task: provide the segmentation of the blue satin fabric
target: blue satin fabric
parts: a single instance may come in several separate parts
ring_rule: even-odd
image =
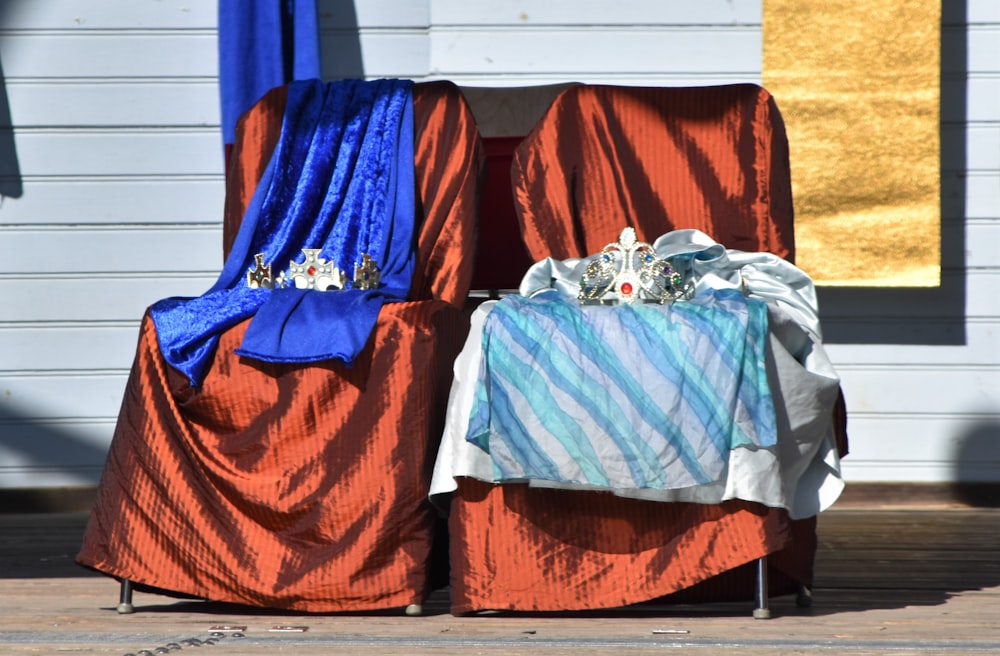
[[[400,80],[322,82],[311,80],[290,83],[281,136],[266,170],[249,205],[230,255],[215,285],[199,298],[166,298],[149,308],[164,359],[197,386],[209,368],[222,331],[253,316],[237,354],[269,362],[311,362],[338,358],[349,365],[366,344],[383,302],[406,300],[414,267],[414,199],[412,82]],[[249,289],[245,273],[253,264],[254,253],[263,253],[275,276],[293,260],[303,262],[302,248],[321,248],[321,256],[352,276],[355,263],[367,252],[381,268],[381,286],[375,290],[318,291],[294,289]]]

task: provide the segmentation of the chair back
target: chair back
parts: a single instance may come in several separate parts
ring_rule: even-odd
[[[793,213],[787,139],[781,118],[771,94],[757,85],[739,84],[710,87],[652,88],[593,85],[573,86],[562,92],[515,151],[512,168],[514,199],[525,244],[533,259],[581,257],[596,252],[617,238],[626,225],[634,226],[640,239],[650,241],[672,229],[697,228],[728,247],[748,251],[768,251],[790,260],[794,258]]]
[[[454,84],[443,81],[415,84],[413,88],[414,114],[414,167],[416,190],[416,263],[409,298],[413,300],[440,299],[456,306],[462,306],[468,293],[472,273],[476,228],[476,189],[483,160],[482,147],[474,119],[462,94]],[[281,86],[271,90],[238,120],[226,177],[227,188],[223,224],[223,253],[228,256],[248,204],[278,142],[287,95],[287,86]]]

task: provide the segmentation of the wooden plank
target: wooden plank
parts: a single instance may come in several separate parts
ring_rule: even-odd
[[[211,287],[218,275],[218,271],[211,273],[183,275],[177,274],[171,277],[138,274],[119,277],[103,276],[50,277],[33,279],[29,285],[18,279],[0,277],[0,296],[3,300],[0,310],[0,322],[45,322],[50,321],[73,322],[106,321],[129,322],[141,318],[146,308],[157,300],[171,296],[198,296]]]
[[[223,265],[221,231],[219,225],[165,226],[120,226],[51,226],[32,228],[0,228],[0,261],[4,262],[7,271],[33,276],[43,259],[45,273],[100,274],[105,272],[156,273],[202,273],[221,269]]]
[[[942,26],[941,34],[942,52],[949,56],[942,56],[942,76],[959,76],[996,73],[1000,67],[1000,45],[997,40],[1000,33],[1000,24],[995,23],[963,24],[948,23]],[[959,56],[958,48],[964,52],[965,56]]]
[[[214,32],[166,32],[67,34],[0,33],[0,55],[7,80],[48,78],[73,79],[133,78],[147,81],[158,78],[190,80],[211,79],[217,76],[217,40]],[[371,30],[323,30],[320,35],[324,77],[332,80],[346,63],[350,73],[357,78],[357,56],[359,52],[365,76],[419,77],[427,74],[428,37],[426,27]]]
[[[322,31],[321,36],[321,47],[323,55],[322,70],[324,79],[394,77],[419,79],[428,74],[430,46],[426,28],[406,30],[363,30],[359,33],[353,30]]]
[[[975,365],[894,365],[890,367],[863,364],[851,365],[838,365],[837,371],[840,375],[849,407],[862,411],[876,411],[882,414],[956,413],[963,409],[967,411],[989,412],[995,410],[997,399],[996,393],[1000,388],[1000,365]],[[897,453],[897,457],[904,455],[906,450]]]
[[[985,221],[977,221],[971,220],[967,222],[966,231],[967,242],[965,252],[965,266],[972,268],[997,268],[1000,264],[997,260],[996,253],[1000,252],[1000,221],[995,220]],[[996,185],[1000,191],[1000,183]]]
[[[432,74],[427,79],[448,79],[462,86],[501,87],[531,86],[564,83],[568,81],[595,84],[609,84],[629,86],[680,87],[744,83],[761,84],[759,71],[752,74],[710,71],[700,72],[672,71],[659,71],[637,72],[630,71],[610,72],[578,72],[573,74],[517,71],[513,72]]]
[[[1000,144],[1000,122],[980,122],[971,124],[946,124],[941,127],[941,161],[945,163],[954,162],[962,162],[967,172],[992,172],[1000,170],[1000,156],[993,151]],[[952,169],[945,169],[941,172],[947,175]]]
[[[586,74],[621,72],[701,73],[705,72],[754,75],[759,75],[761,39],[759,30],[743,28],[713,29],[700,28],[672,29],[651,27],[640,29],[609,28],[598,30],[582,28],[547,29],[543,28],[504,30],[498,28],[468,29],[450,28],[435,29],[431,43],[431,73],[438,75],[453,75],[526,72],[567,75],[571,80]]]
[[[851,440],[850,455],[841,463],[845,467],[857,467],[863,461],[885,461],[893,463],[895,467],[916,466],[920,463],[947,463],[955,481],[957,469],[975,465],[1000,467],[1000,445],[991,447],[986,436],[979,437],[984,426],[988,426],[991,418],[990,413],[943,406],[934,406],[926,397],[921,400],[927,407],[927,413],[895,415],[880,410],[866,412],[855,410],[861,406],[851,401],[850,387],[848,391],[849,429]]]
[[[216,27],[216,7],[214,3],[194,2],[187,0],[105,0],[85,2],[78,0],[45,0],[45,2],[21,2],[5,3],[3,14],[3,30],[43,30],[144,29],[152,26],[174,29],[207,29]]]
[[[931,461],[901,461],[897,458],[866,460],[851,455],[841,462],[841,470],[843,478],[850,483],[903,483],[907,482],[942,483],[955,481],[956,468],[951,460]],[[880,439],[881,435],[867,435],[853,430],[850,433],[852,449],[861,443]],[[976,480],[981,477],[974,471],[976,475]]]
[[[126,176],[24,177],[21,197],[3,199],[0,225],[62,224],[67,225],[94,224],[178,224],[189,223],[214,224],[220,236],[225,193],[225,185],[221,170],[222,155],[218,153],[219,173],[201,176]]]
[[[974,482],[996,482],[1000,481],[996,471],[998,464],[997,460],[981,460],[974,458],[967,460],[956,460],[954,455],[946,454],[942,460],[901,460],[895,457],[881,457],[877,459],[866,459],[852,454],[840,464],[842,476],[849,484],[860,483],[898,483],[919,482],[923,483]],[[881,435],[869,435],[852,430],[851,437],[852,448],[862,443],[879,440]]]
[[[4,429],[0,440],[0,475],[10,477],[38,472],[64,471],[69,472],[92,471],[103,466],[114,428],[114,420],[73,424],[66,422],[56,423],[23,419],[5,419],[0,426]]]
[[[212,78],[218,74],[218,47],[215,29],[178,31],[168,30],[61,32],[32,32],[0,31],[0,54],[6,79],[45,78]]]
[[[211,127],[170,128],[155,127],[146,129],[132,128],[108,129],[53,129],[15,130],[17,161],[0,160],[0,176],[109,176],[220,175],[223,171],[224,161],[221,140],[217,130]],[[74,153],[68,158],[65,153]]]
[[[967,115],[966,119],[970,122],[998,122],[998,117],[996,111],[996,107],[1000,106],[1000,77],[995,71],[989,74],[981,73],[971,74],[963,81],[967,88]]]
[[[970,219],[988,219],[993,220],[1000,219],[1000,187],[997,183],[997,172],[970,172],[965,179],[965,206],[966,216]]]
[[[892,510],[896,512],[903,510],[955,510],[970,511],[977,508],[989,508],[1000,507],[1000,485],[993,483],[917,483],[911,482],[895,484],[851,482],[843,491],[833,508],[834,511],[850,510]]]
[[[459,25],[515,26],[524,25],[676,25],[700,26],[707,25],[761,25],[761,0],[705,0],[695,3],[664,2],[657,0],[642,0],[623,3],[609,3],[602,0],[576,0],[570,9],[566,4],[542,0],[522,0],[514,4],[508,0],[480,0],[474,3],[463,0],[432,0],[431,23],[436,26]]]
[[[99,483],[104,464],[98,464],[82,466],[50,467],[39,466],[28,469],[10,469],[0,466],[0,489],[22,489],[34,487],[46,487],[50,488],[92,486]]]
[[[17,573],[37,572],[40,563],[46,563],[48,575],[62,577],[98,576],[74,564],[72,557],[79,549],[89,516],[88,512],[58,513],[41,517],[28,514],[0,514],[0,576],[5,578]]]
[[[865,553],[864,535],[850,526],[854,520],[871,526],[864,513],[856,513],[834,527],[827,520],[840,513],[826,513],[820,517],[820,533],[846,538],[834,548],[820,544],[813,607],[798,610],[789,596],[770,600],[776,620],[758,623],[749,619],[748,602],[688,605],[654,604],[598,612],[540,615],[511,613],[458,617],[449,614],[447,591],[435,591],[424,605],[430,612],[418,621],[399,613],[339,617],[333,622],[285,613],[282,623],[309,625],[306,639],[291,645],[276,638],[262,645],[267,627],[275,624],[273,611],[241,609],[239,623],[248,626],[247,638],[237,646],[240,654],[261,654],[290,649],[304,656],[336,654],[373,654],[404,650],[413,656],[476,653],[491,654],[548,654],[561,656],[609,653],[661,654],[666,650],[779,656],[808,653],[995,653],[1000,592],[996,551],[988,557],[988,575],[972,580],[965,571],[951,579],[913,576],[902,568],[916,561],[905,552],[936,545],[940,536],[956,529],[958,537],[984,535],[983,525],[998,526],[996,509],[979,515],[957,514],[968,519],[966,525],[952,525],[952,511],[919,514],[923,533],[899,540],[901,563],[887,567],[876,554]],[[136,652],[197,632],[190,627],[206,626],[206,618],[220,613],[219,606],[139,592],[134,596],[138,613],[129,617],[127,631],[122,628],[123,618],[112,612],[118,593],[117,582],[71,565],[86,526],[86,512],[21,515],[0,514],[0,611],[14,629],[6,632],[2,644],[5,653],[31,654],[50,644],[52,654],[72,643],[74,648],[104,653]],[[831,555],[855,556],[855,569],[849,572],[828,566]],[[875,513],[883,521],[914,512]],[[673,629],[682,633],[654,636],[653,632]],[[376,645],[358,644],[367,637],[380,641]]]
[[[941,286],[916,289],[818,288],[822,321],[825,325],[829,322],[875,322],[884,320],[895,322],[901,339],[898,343],[913,343],[903,339],[907,331],[918,326],[921,321],[933,322],[960,316],[963,320],[991,319],[998,316],[995,289],[998,271],[994,269],[944,269],[941,274]],[[964,306],[957,307],[956,302],[963,300],[955,293],[964,289],[967,295]],[[863,340],[854,343],[864,344]]]
[[[971,124],[965,127],[967,165],[968,171],[1000,171],[1000,122]],[[953,140],[957,138],[957,134],[949,134],[950,128],[946,127],[942,130],[944,134],[942,138],[947,142],[950,136]]]
[[[970,25],[983,24],[1000,24],[1000,5],[993,0],[968,0],[967,5],[967,21]]]
[[[37,489],[97,485],[115,426],[115,417],[91,418],[78,418],[66,420],[44,420],[9,414],[0,402],[0,489]]]
[[[324,31],[336,29],[341,30],[348,29],[417,27],[425,29],[429,26],[430,7],[432,0],[365,0],[361,2],[345,2],[341,0],[317,0],[317,9],[320,29]]]
[[[1000,339],[1000,318],[988,318],[978,321],[965,323],[965,343],[961,345],[941,345],[930,348],[924,345],[899,344],[887,349],[884,344],[826,344],[826,350],[837,367],[856,365],[860,364],[890,367],[909,364],[933,366],[940,365],[960,365],[1000,364],[1000,353],[989,348]]]
[[[993,73],[1000,72],[1000,24],[973,24],[966,29],[968,48],[968,56],[967,65],[969,73]]]
[[[67,371],[74,372],[93,370],[126,369],[130,367],[135,353],[139,326],[139,316],[133,324],[91,324],[75,325],[53,324],[0,324],[0,372],[21,372]]]
[[[10,435],[20,434],[19,429],[13,424],[33,426],[39,420],[70,418],[107,419],[117,417],[121,403],[128,370],[113,372],[90,372],[75,374],[11,375],[0,371],[0,390],[4,391],[0,399],[0,417],[17,417],[17,422],[9,421],[5,424],[4,441],[10,439]],[[59,455],[51,452],[50,456],[58,461]]]
[[[11,115],[11,124],[20,129],[43,126],[63,127],[194,126],[218,128],[220,121],[218,85],[214,79],[185,79],[160,81],[134,80],[80,81],[70,80],[48,81],[7,81],[6,88]]]

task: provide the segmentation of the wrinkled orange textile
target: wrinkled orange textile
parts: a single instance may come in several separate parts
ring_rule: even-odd
[[[516,150],[512,171],[515,200],[527,248],[534,259],[583,257],[616,240],[625,224],[635,227],[640,238],[650,241],[672,229],[698,228],[728,247],[794,257],[793,217],[787,145],[781,118],[767,91],[751,85],[680,89],[652,89],[580,85],[564,91]],[[608,608],[670,596],[688,602],[754,598],[754,560],[768,554],[771,593],[784,593],[811,582],[816,543],[814,519],[791,521],[785,511],[733,500],[717,506],[639,501],[594,492],[537,489],[518,484],[494,485],[462,478],[450,509],[452,608],[456,612],[496,609],[544,611]]]
[[[306,366],[269,364],[234,357],[248,321],[223,334],[211,369],[198,390],[165,363],[158,350],[155,329],[148,316],[142,322],[138,347],[98,495],[77,561],[82,564],[142,586],[215,600],[315,612],[392,608],[420,602],[425,595],[436,517],[426,497],[455,354],[464,337],[462,307],[471,276],[478,174],[482,156],[475,124],[456,87],[445,82],[414,86],[415,158],[417,185],[417,262],[410,302],[384,305],[371,340],[351,368],[334,361]],[[228,248],[279,132],[286,93],[281,88],[266,95],[241,121],[228,176],[224,248]]]
[[[525,241],[535,260],[549,256],[559,259],[589,255],[617,240],[623,226],[634,226],[639,238],[650,242],[667,231],[683,228],[699,229],[729,248],[751,251],[767,251],[794,261],[794,229],[787,142],[781,118],[769,93],[754,85],[683,88],[647,88],[580,85],[563,92],[517,150],[513,167],[514,191]]]
[[[792,539],[786,513],[748,502],[730,501],[717,505],[640,501],[603,493],[534,488],[517,484],[495,485],[463,477],[453,501],[449,523],[452,565],[451,602],[455,614],[484,610],[550,611],[610,608],[643,602],[696,585],[716,574],[735,569],[753,559],[781,549]],[[717,585],[703,594],[687,597],[690,601],[751,598],[754,578],[741,576],[737,585]]]

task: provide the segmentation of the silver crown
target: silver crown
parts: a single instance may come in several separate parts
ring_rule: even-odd
[[[607,245],[588,265],[581,279],[578,297],[581,303],[601,302],[612,293],[619,302],[631,304],[639,300],[662,303],[672,302],[689,297],[692,287],[668,259],[659,259],[652,245],[638,240],[633,227],[626,227],[621,233],[618,241]]]
[[[320,256],[320,249],[303,249],[304,261],[300,264],[291,259],[287,270],[279,273],[277,277],[272,276],[271,263],[264,263],[264,254],[255,254],[254,259],[254,266],[247,271],[247,285],[252,289],[263,288],[271,289],[293,287],[299,289],[308,289],[320,291],[336,291],[346,289],[348,280],[347,275],[334,265]],[[351,286],[356,289],[376,289],[380,283],[380,271],[375,261],[365,252],[361,262],[355,265],[354,278]]]

